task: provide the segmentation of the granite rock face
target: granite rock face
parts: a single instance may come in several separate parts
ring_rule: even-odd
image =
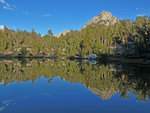
[[[119,19],[114,16],[109,12],[105,11],[102,12],[102,13],[92,19],[93,20],[88,21],[88,23],[81,29],[83,29],[90,25],[101,24],[103,24],[107,26],[112,25],[120,21],[119,20]]]
[[[52,35],[58,38],[62,35],[65,35],[71,31],[68,30],[66,30],[58,34],[57,34]]]

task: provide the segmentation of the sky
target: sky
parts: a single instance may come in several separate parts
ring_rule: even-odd
[[[137,16],[144,15],[150,16],[150,0],[98,0],[0,0],[0,25],[4,25],[11,29],[15,30],[17,29],[30,31],[33,29],[38,33],[42,34],[43,35],[47,34],[47,31],[51,29],[55,35],[56,34],[59,33],[67,29],[69,30],[73,29],[74,30],[78,30],[82,27],[91,19],[95,16],[99,15],[103,10],[111,12],[113,15],[120,19],[128,19],[135,20]]]

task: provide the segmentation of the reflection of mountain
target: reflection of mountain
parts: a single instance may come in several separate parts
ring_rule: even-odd
[[[111,98],[116,92],[114,89],[109,89],[101,90],[94,88],[89,87],[87,88],[95,94],[98,95],[101,99],[106,100]]]
[[[129,98],[130,96],[128,92],[129,91],[135,94],[136,95],[138,100],[147,101],[147,98],[150,97],[150,70],[148,69],[136,67],[119,65],[105,65],[101,64],[95,65],[89,64],[85,62],[63,61],[58,61],[56,62],[52,60],[41,61],[39,60],[31,60],[33,61],[27,60],[20,61],[14,60],[16,61],[10,61],[9,60],[2,62],[1,60],[0,65],[0,83],[2,83],[5,85],[15,81],[19,82],[23,81],[27,81],[29,80],[33,82],[42,75],[46,78],[50,78],[49,83],[53,77],[59,76],[59,77],[68,81],[77,83],[81,82],[83,84],[90,90],[95,94],[99,95],[103,100],[109,99],[113,95],[118,92],[119,92],[121,97],[125,98]]]

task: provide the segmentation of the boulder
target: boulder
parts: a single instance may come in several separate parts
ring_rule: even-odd
[[[96,60],[97,59],[97,55],[96,54],[92,54],[88,56],[87,59],[90,60]]]
[[[95,60],[88,60],[88,63],[93,64],[97,64],[97,61]]]

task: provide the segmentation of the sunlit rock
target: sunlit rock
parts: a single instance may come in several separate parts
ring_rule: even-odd
[[[66,30],[58,34],[57,34],[52,35],[58,38],[62,36],[60,35],[65,35],[71,31]]]
[[[105,11],[102,12],[102,13],[97,16],[94,17],[94,18],[87,22],[87,24],[81,29],[83,29],[91,25],[99,24],[106,25],[107,26],[112,25],[120,21],[119,20],[119,19],[114,16],[109,12]]]
[[[96,60],[97,59],[97,55],[96,54],[92,54],[88,56],[87,59],[90,60]]]
[[[95,60],[89,60],[87,61],[91,64],[97,64],[97,61]]]

